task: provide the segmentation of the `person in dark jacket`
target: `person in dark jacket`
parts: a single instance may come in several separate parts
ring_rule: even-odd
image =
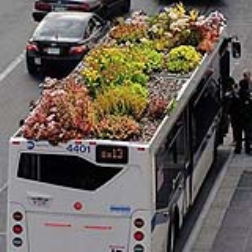
[[[251,154],[251,144],[252,122],[252,93],[249,87],[249,81],[245,80],[241,80],[239,83],[238,99],[237,104],[237,114],[235,120],[237,124],[236,133],[235,131],[236,137],[235,153],[237,154],[241,153],[242,147],[242,140],[244,135],[245,147],[245,151],[247,154]]]
[[[233,138],[233,143],[231,144],[235,144],[236,142],[237,127],[239,122],[237,116],[239,113],[239,100],[237,84],[234,78],[229,76],[226,80],[226,90],[224,94],[224,99],[223,114],[226,118],[225,120],[226,122],[223,127],[227,127],[227,132],[230,124],[232,132]]]
[[[239,83],[239,87],[243,86],[244,87],[248,88],[248,89],[252,90],[252,86],[251,73],[249,70],[244,70],[243,73],[243,77],[240,81]]]

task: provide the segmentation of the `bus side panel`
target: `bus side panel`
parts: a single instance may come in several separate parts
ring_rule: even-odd
[[[156,212],[156,213],[153,217],[152,226],[153,224],[152,231],[152,250],[150,251],[157,252],[164,252],[166,248],[167,240],[168,229],[170,221],[170,216],[167,209],[164,211]]]
[[[204,151],[202,152],[200,157],[197,163],[196,167],[194,167],[193,175],[192,180],[192,202],[194,201],[201,186],[206,177],[209,170],[214,160],[215,137],[216,133],[216,132],[214,132],[209,140],[207,140],[207,144]]]

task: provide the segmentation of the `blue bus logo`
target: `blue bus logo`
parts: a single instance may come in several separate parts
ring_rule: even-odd
[[[32,141],[28,141],[27,144],[27,149],[30,150],[31,150],[35,147],[35,143]]]

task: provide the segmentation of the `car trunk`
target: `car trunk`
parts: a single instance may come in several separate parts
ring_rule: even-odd
[[[76,46],[78,44],[76,43],[69,43],[63,42],[55,44],[56,43],[50,42],[40,42],[36,44],[38,44],[38,47],[40,51],[40,56],[51,57],[56,58],[69,57],[69,51],[72,46]]]
[[[48,3],[52,5],[54,11],[74,10],[86,11],[90,11],[95,8],[100,7],[101,3],[101,1],[99,0],[60,0],[62,1],[54,0],[43,0],[43,2]],[[80,9],[77,8],[79,7]],[[86,6],[86,10],[85,8]]]

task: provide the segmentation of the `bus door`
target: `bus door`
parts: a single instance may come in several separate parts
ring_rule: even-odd
[[[218,82],[211,77],[207,79],[202,79],[198,86],[194,96],[192,98],[191,102],[193,103],[192,120],[192,141],[194,157],[193,163],[192,182],[192,200],[194,201],[201,186],[215,158],[216,153],[217,149],[217,132],[220,126],[220,119],[222,106],[220,96],[220,87]]]
[[[189,162],[189,140],[187,123],[188,117],[186,108],[185,110],[172,128],[164,142],[160,147],[156,155],[156,199],[157,221],[155,226],[157,235],[153,237],[156,245],[155,251],[161,251],[162,247],[158,247],[158,244],[165,244],[167,251],[173,251],[175,242],[176,236],[181,225],[183,216],[189,206],[189,195],[187,181],[187,173]],[[167,235],[161,237],[158,233],[167,233]]]

